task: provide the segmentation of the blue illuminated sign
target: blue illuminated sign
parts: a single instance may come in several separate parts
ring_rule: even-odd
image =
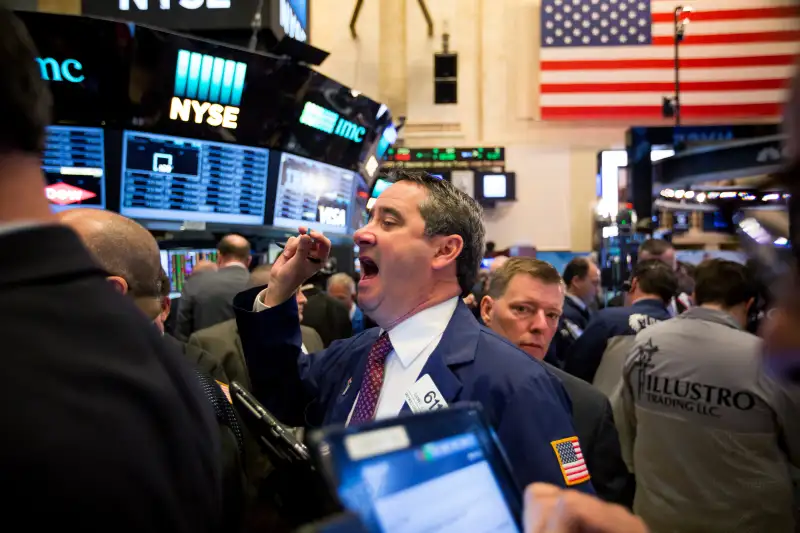
[[[302,42],[307,41],[307,5],[306,0],[279,0],[279,23],[284,32],[290,37]]]
[[[355,124],[339,116],[339,114],[311,102],[306,102],[299,120],[300,123],[323,132],[345,138],[354,142],[358,143],[362,142],[367,128]]]
[[[180,50],[178,54],[174,92],[175,96],[217,103],[224,105],[239,106],[241,102],[247,68],[245,63],[228,60],[185,50]]]
[[[60,62],[53,58],[36,58],[40,71],[42,80],[59,82],[66,81],[70,83],[79,83],[84,81],[85,77],[82,73],[83,67],[81,63],[74,59],[68,59]]]
[[[204,122],[213,127],[221,126],[230,129],[236,129],[247,69],[247,65],[243,63],[179,49],[176,70],[174,92],[170,108],[170,119],[200,124]]]

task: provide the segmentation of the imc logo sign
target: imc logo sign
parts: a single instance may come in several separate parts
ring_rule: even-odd
[[[170,119],[200,124],[204,122],[213,127],[221,126],[230,129],[236,129],[247,69],[247,64],[184,50],[179,50],[176,71],[174,93],[170,109]]]
[[[337,113],[310,102],[306,102],[302,113],[299,122],[303,124],[326,133],[339,136],[357,143],[362,142],[367,128],[355,124],[341,117]]]
[[[81,63],[74,59],[68,59],[61,61],[51,58],[35,58],[39,67],[42,79],[47,81],[76,83],[80,83],[84,81],[83,67]]]

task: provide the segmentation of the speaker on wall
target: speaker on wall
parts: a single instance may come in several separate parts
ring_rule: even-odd
[[[453,104],[457,103],[458,84],[457,85],[458,69],[458,55],[451,53],[439,53],[434,55],[434,104]]]

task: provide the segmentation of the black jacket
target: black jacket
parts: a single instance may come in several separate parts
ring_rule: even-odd
[[[248,287],[250,275],[249,271],[241,266],[228,266],[214,272],[201,272],[191,277],[185,285],[178,307],[178,314],[175,335],[180,340],[187,341],[190,335],[194,332],[234,318],[232,302],[234,296]]]
[[[633,501],[635,480],[628,470],[622,458],[620,442],[611,407],[608,398],[593,386],[557,368],[548,368],[560,379],[572,403],[573,422],[597,494],[600,498],[631,508]]]
[[[62,226],[46,226],[4,233],[0,227],[0,248],[7,253],[0,265],[0,317],[4,338],[0,422],[4,430],[0,445],[0,469],[8,489],[1,505],[23,521],[28,531],[54,530],[54,524],[88,532],[207,532],[219,530],[221,469],[218,463],[220,443],[214,415],[198,387],[197,380],[182,355],[168,348],[150,323],[128,298],[116,293],[73,232]]]
[[[317,331],[322,340],[325,347],[329,346],[334,340],[350,338],[353,334],[352,324],[349,315],[349,310],[340,302],[322,291],[315,288],[304,292],[308,300],[304,307],[302,325],[310,327]]]
[[[545,361],[559,368],[563,368],[565,363],[565,359],[572,345],[587,327],[591,317],[590,311],[581,307],[577,304],[569,297],[565,297],[562,316],[559,320],[558,329],[551,343],[545,358]]]

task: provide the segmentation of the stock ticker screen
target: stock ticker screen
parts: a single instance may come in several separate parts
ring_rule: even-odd
[[[46,178],[45,193],[53,211],[57,212],[78,207],[105,208],[105,176],[104,133],[101,128],[91,128],[56,126],[47,127],[46,142],[42,160],[42,169]]]
[[[267,190],[268,150],[259,148],[139,132],[125,131],[123,142],[123,158],[120,211],[123,216],[142,219],[189,221],[229,224],[263,225]]]
[[[171,288],[170,292],[172,297],[176,297],[182,293],[185,282],[192,273],[197,262],[203,260],[216,262],[218,253],[216,249],[176,249],[174,250],[162,250],[160,253],[162,267],[169,277]]]
[[[300,226],[308,226],[319,231],[342,234],[348,233],[355,185],[356,173],[347,170],[286,153],[281,158],[276,197],[273,226],[294,229]]]

